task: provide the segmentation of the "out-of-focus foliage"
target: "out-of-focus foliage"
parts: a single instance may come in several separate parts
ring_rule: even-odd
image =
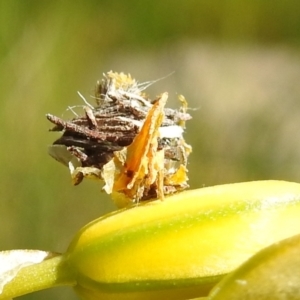
[[[300,142],[298,138],[300,105],[299,99],[300,57],[298,48],[300,37],[300,12],[297,0],[279,1],[238,0],[210,1],[195,0],[185,1],[103,1],[19,1],[13,0],[0,2],[0,138],[1,142],[0,155],[0,249],[33,248],[64,251],[73,234],[87,222],[113,208],[109,198],[100,192],[100,184],[86,181],[78,187],[71,186],[68,171],[47,156],[47,147],[58,135],[46,132],[51,126],[44,117],[45,112],[72,118],[72,113],[65,110],[68,106],[84,104],[75,92],[79,90],[91,103],[94,85],[103,72],[110,70],[129,72],[140,81],[154,80],[175,71],[172,75],[152,86],[148,92],[154,95],[168,90],[172,107],[178,107],[176,93],[184,94],[194,110],[190,111],[194,118],[187,123],[186,139],[193,147],[189,168],[191,187],[231,182],[273,178],[299,181]],[[56,294],[43,292],[43,299],[63,298],[77,299],[71,295],[63,296],[61,289]],[[34,294],[23,298],[38,299],[42,295]],[[79,106],[75,112],[82,112]]]

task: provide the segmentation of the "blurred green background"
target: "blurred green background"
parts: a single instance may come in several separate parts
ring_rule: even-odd
[[[153,96],[165,91],[170,93],[169,106],[178,107],[176,94],[181,93],[187,97],[193,118],[187,125],[186,141],[194,146],[189,166],[190,183],[192,188],[225,183],[264,179],[279,179],[299,181],[300,144],[299,139],[300,117],[300,7],[297,0],[247,0],[207,1],[203,0],[127,1],[102,0],[86,1],[7,1],[1,0],[0,5],[0,139],[1,143],[0,156],[0,249],[34,248],[61,252],[65,250],[75,232],[89,221],[114,208],[109,198],[100,192],[101,186],[96,182],[86,180],[77,187],[72,187],[68,170],[48,156],[47,148],[58,135],[47,131],[52,126],[45,118],[46,112],[67,118],[73,117],[66,109],[69,105],[83,105],[76,92],[80,91],[91,103],[96,80],[109,70],[130,73],[140,81],[153,80],[174,73],[149,88],[149,94]],[[26,299],[78,299],[69,288],[60,288],[22,297]]]

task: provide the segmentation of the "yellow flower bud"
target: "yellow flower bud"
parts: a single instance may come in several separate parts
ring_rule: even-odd
[[[207,294],[210,288],[225,274],[235,269],[259,250],[280,240],[300,233],[300,184],[281,181],[259,181],[224,185],[187,191],[168,197],[163,201],[153,201],[107,215],[92,222],[79,231],[70,245],[65,257],[70,267],[75,271],[77,284],[76,290],[83,299],[104,299],[108,300],[119,299],[188,299]]]

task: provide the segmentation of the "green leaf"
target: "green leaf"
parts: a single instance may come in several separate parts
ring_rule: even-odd
[[[283,240],[264,249],[250,259],[233,273],[225,277],[213,290],[210,295],[209,300],[239,300],[243,299],[252,300],[265,300],[269,299],[276,300],[296,300],[300,299],[300,234],[296,236]]]

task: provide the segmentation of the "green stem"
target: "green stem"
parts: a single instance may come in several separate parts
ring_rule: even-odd
[[[12,298],[33,292],[57,286],[66,285],[75,285],[74,273],[72,273],[63,255],[59,255],[52,258],[47,259],[39,263],[30,265],[21,269],[11,281],[7,283],[3,289],[2,293],[0,295],[0,299],[7,299]]]

